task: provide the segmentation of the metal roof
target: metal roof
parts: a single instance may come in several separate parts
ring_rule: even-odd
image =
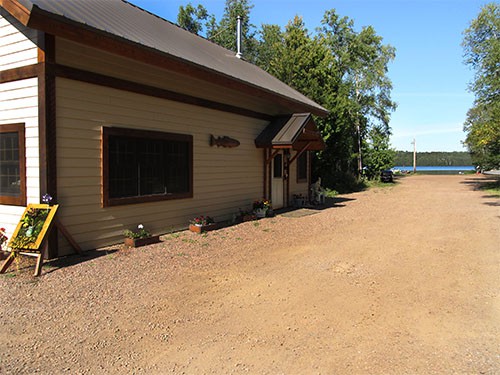
[[[259,135],[255,141],[256,146],[260,148],[292,148],[298,150],[306,146],[310,150],[323,150],[325,145],[323,140],[310,113],[297,113],[287,117],[280,117],[271,122]]]
[[[235,53],[205,39],[189,32],[166,20],[123,0],[16,0],[32,13],[41,11],[46,17],[54,17],[117,37],[180,59],[190,64],[207,69],[212,72],[263,90],[308,107],[316,114],[325,115],[329,112],[326,109],[266,72],[255,65],[236,57]]]

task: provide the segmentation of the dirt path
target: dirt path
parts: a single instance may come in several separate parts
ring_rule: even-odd
[[[474,189],[482,177],[468,176],[416,176],[400,180],[392,187],[343,196],[335,206],[312,215],[294,218],[281,216],[227,228],[201,236],[187,232],[163,237],[164,243],[130,251],[99,251],[84,262],[62,268],[46,268],[42,277],[35,280],[30,275],[31,269],[14,274],[0,276],[0,373],[144,374],[241,374],[500,374],[500,201]]]

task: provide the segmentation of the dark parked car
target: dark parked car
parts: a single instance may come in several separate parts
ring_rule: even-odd
[[[380,178],[382,182],[393,182],[393,174],[392,170],[385,170],[381,172],[381,174]]]

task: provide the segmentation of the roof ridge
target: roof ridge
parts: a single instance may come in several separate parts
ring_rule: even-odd
[[[214,41],[203,36],[192,32],[182,27],[176,23],[171,21],[147,10],[127,0],[121,0],[122,2],[148,14],[153,16],[174,26],[185,32],[189,33],[194,36],[202,39],[205,41],[212,43],[212,44],[228,51],[232,52],[236,54],[236,51],[234,51],[222,46]],[[248,62],[247,60],[243,58],[244,59],[239,59]],[[254,65],[256,64],[251,63]]]

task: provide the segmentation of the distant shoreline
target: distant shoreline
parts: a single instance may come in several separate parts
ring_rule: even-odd
[[[475,167],[471,165],[459,166],[418,166],[417,164],[416,171],[417,173],[432,174],[448,174],[469,173],[475,171]],[[413,166],[396,166],[391,169],[394,171],[409,172],[413,172]]]

